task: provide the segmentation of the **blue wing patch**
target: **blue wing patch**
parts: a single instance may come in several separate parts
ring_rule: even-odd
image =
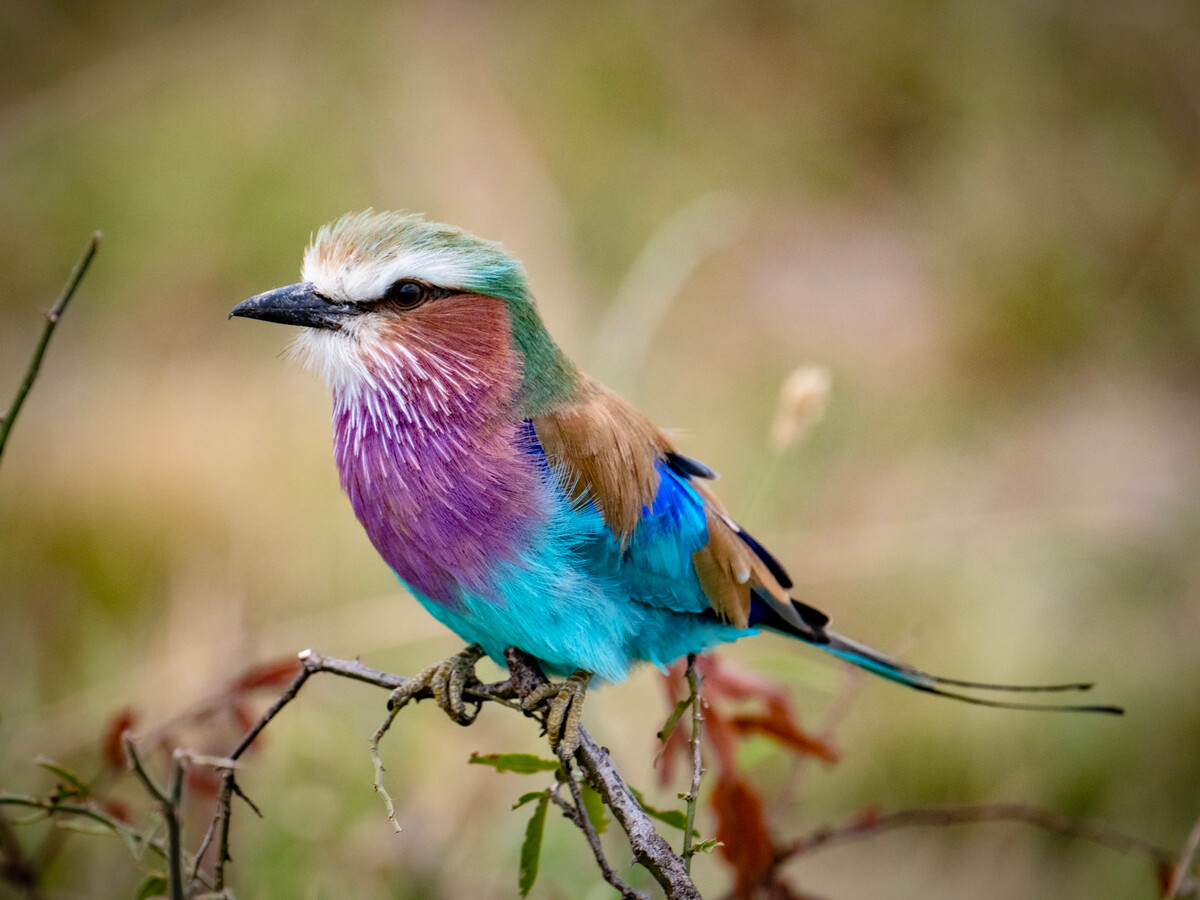
[[[692,565],[692,554],[708,542],[708,533],[703,500],[689,485],[686,477],[679,474],[663,461],[656,464],[660,477],[659,488],[652,505],[643,509],[642,517],[623,548],[610,533],[606,534],[606,556],[612,573],[628,591],[632,600],[681,612],[701,613],[710,606]]]
[[[577,549],[581,563],[592,575],[615,584],[634,601],[679,612],[702,613],[711,606],[701,587],[692,564],[692,554],[708,542],[708,533],[704,501],[689,484],[690,471],[671,465],[671,460],[661,460],[655,464],[660,477],[659,487],[652,505],[643,509],[640,521],[623,545],[607,528]],[[528,450],[552,476],[551,468],[531,423],[526,421],[523,438],[528,442]],[[591,516],[597,516],[591,502],[578,512]]]

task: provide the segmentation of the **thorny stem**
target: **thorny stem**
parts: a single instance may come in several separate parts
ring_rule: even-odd
[[[383,778],[385,770],[379,750],[379,744],[403,706],[398,705],[390,709],[384,721],[374,733],[370,742],[370,754],[374,771],[373,789],[382,795],[388,815],[388,820],[397,834],[403,830],[396,819],[396,812],[393,799],[386,789]]]
[[[231,766],[222,768],[222,787],[218,798],[217,811],[197,853],[192,873],[192,880],[196,879],[203,857],[211,843],[215,833],[219,833],[218,855],[215,870],[215,885],[218,892],[224,891],[225,864],[231,860],[229,852],[229,835],[232,810],[232,799],[235,793],[246,801],[257,814],[257,809],[242,792],[236,781],[235,769]],[[232,752],[228,755],[228,759],[235,762],[241,757],[271,720],[289,703],[294,699],[313,672],[305,663],[291,683],[254,726],[246,733]],[[305,662],[305,655],[301,654],[301,662]]]
[[[693,843],[694,827],[698,800],[703,772],[701,752],[701,735],[703,718],[701,692],[702,677],[695,666],[696,654],[688,654],[686,675],[689,687],[689,699],[692,710],[692,729],[690,743],[692,754],[692,780],[691,787],[685,798],[686,802],[686,823],[684,832],[682,858],[686,872],[690,875],[691,861],[695,854]]]
[[[60,318],[82,279],[95,254],[102,236],[98,231],[93,233],[86,249],[74,268],[56,302],[47,314],[45,324],[28,366],[7,413],[0,421],[0,457],[16,419],[36,379],[51,336]]]

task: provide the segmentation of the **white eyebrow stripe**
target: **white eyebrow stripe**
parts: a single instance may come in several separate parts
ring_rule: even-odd
[[[460,255],[438,248],[407,248],[381,259],[371,260],[355,257],[332,259],[327,255],[310,251],[306,253],[301,273],[303,280],[314,284],[318,292],[336,301],[358,303],[379,299],[393,283],[401,279],[409,278],[448,288],[462,287],[471,273]]]

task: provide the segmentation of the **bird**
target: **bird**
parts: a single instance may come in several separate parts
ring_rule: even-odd
[[[334,457],[342,487],[374,548],[420,605],[469,645],[462,652],[425,670],[391,698],[393,708],[429,688],[452,720],[468,723],[461,695],[484,655],[504,666],[506,648],[518,648],[560,681],[547,683],[524,700],[527,710],[544,703],[550,744],[563,753],[575,747],[588,684],[622,681],[636,664],[659,666],[765,630],[789,636],[893,682],[977,705],[1121,714],[1119,706],[1015,703],[988,693],[1086,691],[1092,684],[999,685],[933,676],[835,632],[826,614],[791,595],[794,583],[773,555],[733,519],[713,490],[714,470],[685,454],[633,404],[585,373],[560,349],[541,320],[523,265],[500,244],[414,213],[366,210],[321,226],[304,253],[300,282],[253,296],[235,307],[229,315],[300,327],[293,352],[325,381],[331,391]]]

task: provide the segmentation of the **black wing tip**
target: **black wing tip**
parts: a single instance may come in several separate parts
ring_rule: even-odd
[[[783,589],[788,591],[794,587],[794,583],[784,568],[773,555],[745,530],[738,526],[736,532],[740,538],[760,560]]]
[[[819,632],[823,631],[830,621],[830,617],[821,611],[790,597],[792,605],[805,623]]]
[[[665,459],[669,467],[679,475],[683,477],[694,477],[706,480],[715,480],[719,477],[716,472],[704,464],[694,459],[675,452],[666,452]]]

